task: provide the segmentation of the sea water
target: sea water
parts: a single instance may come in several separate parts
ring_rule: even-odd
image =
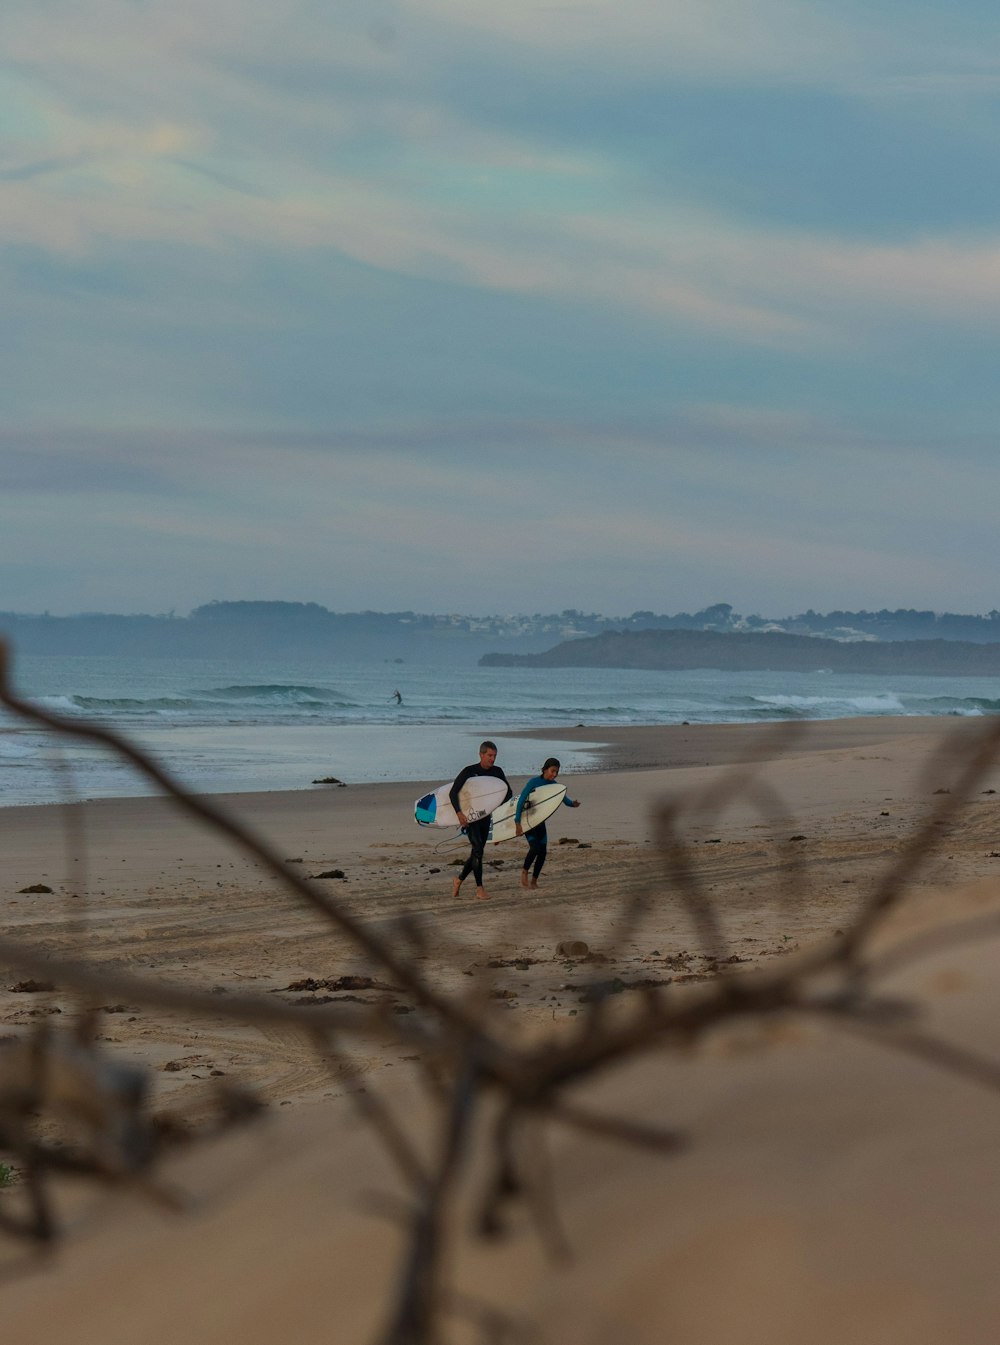
[[[15,683],[21,696],[72,720],[118,729],[149,751],[188,787],[201,793],[306,788],[319,778],[333,776],[348,783],[401,780],[432,787],[475,759],[478,743],[485,735],[499,741],[500,762],[510,776],[532,774],[547,754],[558,754],[567,773],[596,765],[603,726],[743,722],[891,715],[986,715],[1000,712],[1000,686],[991,679],[810,673],[504,668],[394,661],[342,662],[295,659],[224,660],[24,655],[15,665]],[[124,796],[156,792],[143,776],[102,747],[45,732],[0,711],[0,806],[56,802],[68,797]],[[558,728],[583,725],[589,730],[587,743],[559,743]],[[551,729],[543,739],[504,738],[505,730]]]

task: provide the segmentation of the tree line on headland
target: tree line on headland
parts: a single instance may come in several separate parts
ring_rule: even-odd
[[[845,641],[775,632],[766,633],[670,630],[616,631],[564,642],[547,651],[532,654],[488,653],[480,659],[481,666],[592,667],[670,671],[705,669],[737,671],[783,671],[964,676],[1000,676],[1000,644],[937,639],[910,641]]]
[[[418,658],[474,662],[482,656],[531,655],[602,636],[683,634],[733,637],[733,644],[677,640],[660,642],[658,658],[692,658],[697,650],[713,649],[714,667],[760,666],[758,647],[773,659],[780,648],[796,648],[772,642],[779,637],[801,637],[803,666],[817,667],[817,640],[854,653],[822,654],[821,666],[841,666],[841,658],[867,667],[880,656],[862,651],[890,642],[1000,644],[1000,611],[970,615],[914,610],[808,612],[788,617],[743,616],[726,603],[671,615],[642,610],[617,618],[571,609],[552,614],[514,615],[427,614],[411,612],[334,612],[319,604],[277,601],[215,601],[196,608],[188,616],[92,613],[65,616],[0,612],[0,632],[23,654],[40,654],[216,657],[291,656]],[[611,650],[630,659],[652,657],[653,643],[619,644],[613,640],[586,652],[575,648],[573,659],[605,659]],[[975,665],[977,656],[969,655],[964,662]]]

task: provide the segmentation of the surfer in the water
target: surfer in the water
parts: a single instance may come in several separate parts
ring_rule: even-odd
[[[483,885],[482,869],[484,848],[489,834],[490,815],[469,822],[461,809],[458,793],[470,778],[478,776],[489,776],[501,780],[508,788],[503,802],[512,797],[513,792],[502,769],[496,765],[497,747],[492,741],[486,740],[480,744],[478,763],[467,766],[457,776],[449,792],[449,799],[470,844],[470,854],[458,876],[453,879],[453,896],[458,897],[462,882],[471,873],[475,878],[477,897],[482,900],[489,897]]]
[[[547,857],[547,833],[545,821],[523,833],[520,823],[521,816],[529,794],[540,785],[554,783],[561,767],[558,759],[551,757],[544,762],[540,775],[531,778],[524,786],[519,796],[515,811],[516,835],[524,835],[529,847],[525,857],[520,879],[521,886],[533,889],[538,887],[538,879]],[[565,805],[574,808],[581,806],[579,801],[571,800],[567,793],[562,800]]]

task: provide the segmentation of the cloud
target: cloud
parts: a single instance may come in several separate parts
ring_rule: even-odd
[[[83,156],[77,155],[69,157],[45,159],[0,169],[0,181],[23,181],[53,173],[60,173],[80,167],[85,161]]]
[[[894,314],[977,324],[990,318],[1000,290],[1000,237],[948,234],[878,245],[784,227],[751,227],[686,197],[630,196],[613,141],[591,148],[546,141],[543,120],[536,133],[480,122],[437,81],[429,31],[447,30],[451,43],[437,64],[477,39],[521,41],[527,58],[560,52],[572,66],[632,60],[630,79],[642,81],[646,63],[665,76],[679,63],[700,77],[816,80],[820,65],[833,76],[860,61],[862,27],[817,17],[813,7],[781,0],[750,10],[735,0],[694,0],[651,8],[637,1],[475,6],[464,0],[404,0],[381,11],[392,41],[373,40],[371,13],[351,4],[333,21],[306,4],[276,9],[260,0],[213,0],[211,24],[194,0],[136,6],[123,0],[89,0],[86,5],[14,10],[0,25],[19,77],[6,99],[29,99],[36,112],[20,139],[26,157],[0,169],[5,184],[0,241],[75,257],[122,244],[297,254],[306,267],[310,252],[333,251],[388,274],[482,290],[614,308],[681,330],[716,332],[735,342],[787,350],[843,344]],[[517,64],[516,52],[495,57],[494,79]],[[300,85],[296,75],[326,63],[327,77]],[[362,79],[374,80],[376,96],[362,92]]]
[[[735,229],[720,222],[645,211],[642,219],[577,214],[553,215],[544,224],[507,220],[502,237],[495,223],[466,208],[445,209],[398,198],[352,179],[328,180],[296,198],[247,200],[230,190],[209,197],[193,184],[194,176],[177,165],[159,184],[139,174],[137,193],[105,171],[103,197],[80,193],[64,211],[47,210],[29,181],[9,184],[0,234],[5,241],[79,255],[99,245],[140,241],[220,250],[237,245],[255,249],[336,250],[364,264],[410,278],[443,280],[485,290],[584,302],[645,314],[661,322],[722,332],[731,340],[785,346],[854,341],[865,328],[884,329],[891,318],[904,315],[973,326],[995,321],[1000,294],[1000,237],[927,238],[907,244],[875,245],[819,237]]]
[[[78,498],[104,493],[110,487],[116,491],[159,492],[170,487],[169,478],[147,457],[140,457],[115,443],[53,445],[35,437],[0,435],[0,490],[8,502],[19,496],[72,496]]]
[[[550,440],[516,425],[467,427],[474,449],[457,441],[442,451],[427,447],[421,428],[391,445],[202,436],[143,442],[120,436],[76,446],[31,445],[62,491],[45,480],[23,480],[0,542],[4,565],[18,566],[44,536],[47,556],[65,576],[59,595],[34,603],[11,589],[5,606],[130,610],[191,606],[214,597],[270,596],[318,601],[341,609],[544,610],[580,605],[614,613],[647,606],[662,611],[725,598],[744,610],[797,610],[809,605],[878,604],[934,603],[960,582],[969,607],[985,602],[997,546],[992,506],[998,468],[979,468],[976,506],[962,488],[967,464],[938,460],[931,448],[853,442],[834,426],[811,423],[802,436],[778,414],[769,421],[782,437],[768,446],[766,408],[693,408],[690,423],[633,433],[626,447],[614,426],[582,448],[573,444],[573,426],[550,427]],[[77,489],[90,462],[94,489]],[[133,460],[145,465],[146,479],[131,469]]]
[[[415,20],[431,18],[462,31],[476,31],[489,40],[498,38],[568,64],[588,64],[605,69],[621,66],[634,77],[652,73],[714,78],[784,76],[811,80],[850,53],[849,28],[826,20],[811,6],[791,0],[764,0],[750,8],[738,0],[675,0],[651,7],[643,0],[574,0],[540,5],[530,0],[511,0],[503,5],[479,6],[463,0],[401,0],[400,11]]]
[[[7,559],[23,557],[42,528],[79,594],[153,586],[168,607],[228,594],[263,592],[328,600],[327,571],[356,581],[357,604],[422,605],[425,563],[446,606],[460,607],[469,583],[504,596],[501,606],[584,605],[628,589],[628,606],[661,606],[662,575],[682,576],[690,594],[741,601],[758,574],[770,593],[843,586],[969,585],[992,568],[991,449],[971,434],[996,424],[990,351],[1000,296],[1000,193],[981,173],[996,132],[987,44],[977,53],[972,9],[948,15],[887,0],[822,8],[799,0],[695,0],[485,4],[445,0],[49,0],[3,7],[0,180],[0,350],[10,386],[7,423],[36,433],[0,438],[0,481],[24,511],[3,533]],[[112,578],[110,553],[138,553],[135,572]]]

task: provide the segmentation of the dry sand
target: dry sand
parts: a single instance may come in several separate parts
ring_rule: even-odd
[[[690,1139],[682,1155],[661,1159],[612,1143],[553,1132],[556,1196],[574,1259],[554,1267],[526,1229],[499,1249],[463,1242],[454,1270],[458,1289],[513,1313],[542,1345],[657,1345],[661,1342],[993,1342],[1000,1304],[992,1251],[1000,1226],[1000,1097],[927,1063],[794,1020],[712,1037],[690,1057],[646,1056],[587,1085],[588,1103],[607,1113],[684,1129]],[[766,725],[576,731],[608,742],[605,771],[565,778],[581,809],[561,809],[549,824],[550,856],[537,893],[519,888],[520,842],[488,851],[490,902],[477,902],[471,881],[453,901],[451,860],[465,853],[412,826],[413,785],[362,786],[216,799],[270,840],[303,874],[344,873],[321,881],[358,919],[384,930],[405,911],[420,916],[428,940],[424,968],[446,991],[462,991],[478,973],[491,977],[493,1011],[510,1032],[572,1031],[589,979],[695,987],[720,973],[664,879],[656,845],[658,806],[714,786],[747,753],[769,758],[758,769],[770,792],[687,820],[685,830],[740,971],[769,965],[845,926],[943,790],[951,788],[954,762],[934,754],[945,730],[968,742],[973,721],[873,719],[822,723],[779,751]],[[158,1108],[203,1115],[216,1079],[251,1083],[271,1105],[267,1125],[184,1156],[173,1178],[198,1199],[192,1212],[174,1216],[131,1197],[74,1206],[72,1232],[53,1265],[0,1289],[6,1340],[27,1345],[71,1334],[78,1343],[267,1342],[299,1336],[365,1345],[386,1314],[399,1235],[364,1204],[372,1192],[398,1188],[371,1134],[353,1123],[349,1093],[360,1086],[410,1098],[408,1051],[388,1036],[357,1053],[355,1078],[327,1069],[291,1031],[169,1016],[108,999],[99,1033],[108,1050],[152,1070]],[[343,938],[260,869],[161,800],[99,800],[65,809],[0,809],[5,930],[48,951],[226,994],[250,990],[298,1002],[350,995],[351,990],[288,988],[370,971]],[[1000,767],[978,783],[884,939],[998,907]],[[988,1054],[1000,1048],[993,944],[943,949],[889,986],[925,1000],[930,1023],[955,1041]],[[18,991],[19,973],[5,973],[0,1008],[7,1032],[67,1018],[74,1003],[65,993]],[[623,942],[615,934],[624,898],[639,889],[649,896],[648,916]],[[558,942],[578,938],[606,960],[583,963],[556,954]],[[793,853],[800,869],[793,898],[781,878]],[[404,1103],[419,1132],[422,1103]]]

